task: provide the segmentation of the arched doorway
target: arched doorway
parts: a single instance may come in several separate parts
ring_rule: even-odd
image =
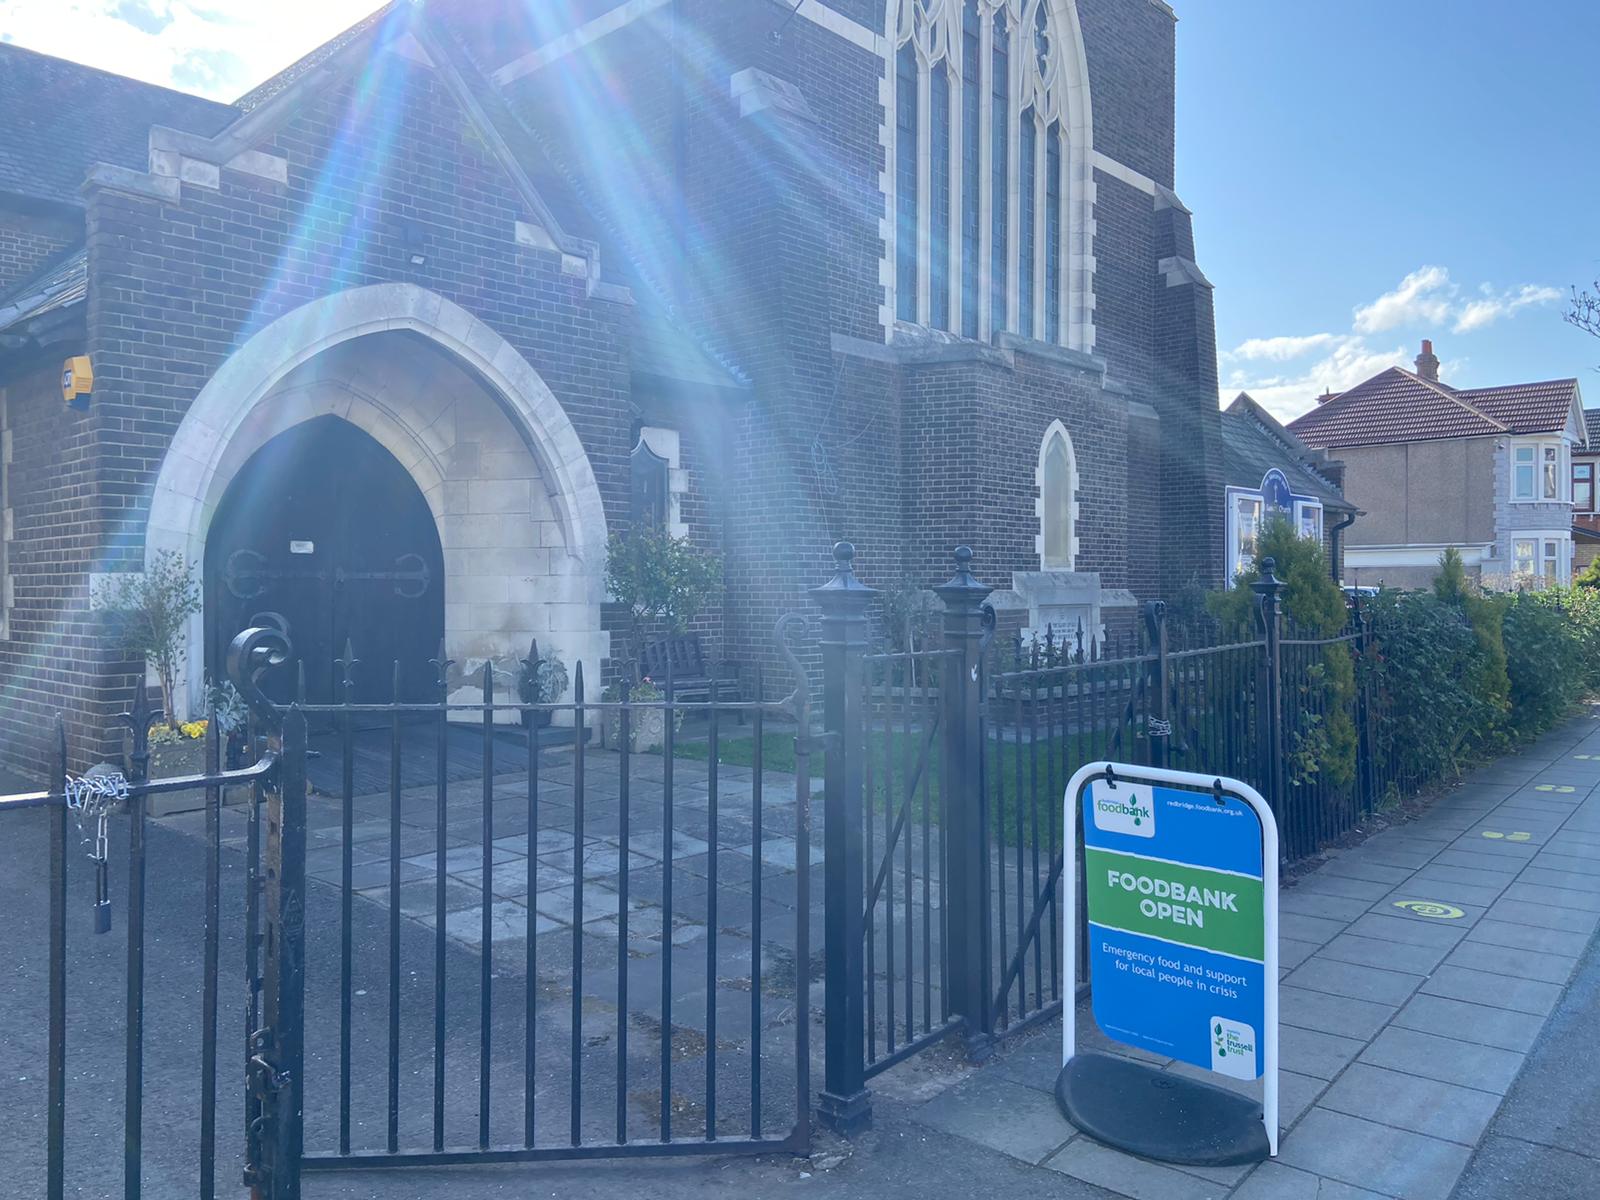
[[[444,635],[444,570],[441,543],[432,512],[410,473],[372,436],[337,416],[321,416],[294,426],[266,442],[243,465],[229,484],[208,531],[204,555],[207,673],[220,678],[228,644],[241,628],[268,621],[284,628],[305,671],[307,701],[316,704],[342,701],[338,660],[349,640],[356,658],[354,702],[383,703],[391,700],[393,663],[401,663],[400,701],[413,702],[437,698],[436,678],[429,666]],[[284,672],[267,686],[281,702],[288,700],[292,685]]]
[[[290,311],[256,332],[222,363],[192,402],[172,439],[155,482],[144,533],[147,566],[168,551],[196,563],[206,561],[211,527],[236,477],[255,453],[276,437],[318,417],[335,416],[368,433],[407,470],[432,512],[450,579],[444,633],[451,670],[447,685],[453,701],[473,703],[486,659],[512,672],[534,637],[572,668],[580,661],[597,672],[609,649],[601,617],[607,523],[596,476],[575,426],[531,363],[492,328],[438,294],[407,284],[385,283],[329,294]],[[209,612],[189,624],[178,686],[180,712],[204,711],[202,676],[210,660],[215,622]],[[377,655],[356,640],[356,652],[369,672]]]

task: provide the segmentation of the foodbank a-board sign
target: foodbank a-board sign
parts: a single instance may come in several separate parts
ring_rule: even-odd
[[[1276,1059],[1276,834],[1269,811],[1212,779],[1134,767],[1115,767],[1111,778],[1088,778],[1081,787],[1084,888],[1093,1019],[1108,1037],[1164,1057],[1174,1058],[1239,1080],[1254,1080],[1266,1073],[1268,1039]],[[1189,786],[1172,786],[1152,776],[1168,776]]]

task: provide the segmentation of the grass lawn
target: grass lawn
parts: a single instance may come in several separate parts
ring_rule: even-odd
[[[1052,816],[1058,832],[1061,826],[1062,791],[1073,770],[1104,753],[1104,737],[1090,733],[1073,733],[1063,736],[1002,743],[990,739],[986,747],[991,822],[1003,817],[1005,843],[1015,845],[1020,807],[1024,842],[1032,842],[1035,813],[1041,842],[1048,842]],[[916,776],[917,788],[911,811],[913,819],[940,822],[941,739],[936,733],[923,775],[916,772],[925,734],[875,730],[867,736],[869,803],[874,812],[884,813],[891,785],[898,809],[909,776]],[[763,770],[790,773],[795,769],[794,734],[788,730],[765,733],[762,740]],[[718,762],[726,766],[754,766],[755,740],[751,733],[718,736]],[[675,742],[674,758],[704,762],[709,759],[709,743],[703,739]],[[822,779],[823,755],[812,754],[810,766],[814,782]]]

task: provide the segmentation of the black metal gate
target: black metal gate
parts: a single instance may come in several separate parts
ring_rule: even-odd
[[[245,1182],[264,1200],[298,1198],[304,1171],[621,1157],[807,1152],[810,1141],[811,850],[809,685],[787,641],[800,618],[784,619],[778,643],[796,682],[788,697],[769,701],[757,670],[746,701],[683,699],[670,675],[655,690],[620,682],[595,701],[578,666],[568,702],[530,705],[509,698],[491,663],[478,674],[482,703],[446,703],[447,662],[436,661],[436,698],[426,703],[355,703],[358,659],[340,660],[345,704],[273,704],[260,687],[265,672],[290,670],[291,647],[277,629],[245,630],[229,649],[230,676],[253,706],[258,757],[250,768],[222,772],[216,722],[203,776],[145,780],[146,743],[136,737],[129,779],[71,780],[64,736],[57,765],[66,790],[0,798],[0,810],[48,808],[51,823],[48,1197],[67,1195],[67,1146],[67,829],[74,809],[130,822],[123,1195],[143,1190],[145,799],[168,792],[204,790],[207,865],[199,1104],[199,1195],[217,1194],[217,1087],[218,1003],[220,818],[225,790],[249,785],[243,935],[248,985],[243,1025]],[[338,733],[338,786],[330,796],[307,785],[309,720],[331,721]],[[361,728],[376,719],[389,730],[385,786],[373,792]],[[722,739],[738,726],[754,758],[728,763]],[[763,747],[787,750],[776,774],[763,764]],[[461,771],[463,721],[477,755]],[[136,730],[150,727],[143,704],[130,716]]]

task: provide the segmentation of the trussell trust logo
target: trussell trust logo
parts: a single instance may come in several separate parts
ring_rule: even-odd
[[[1250,1025],[1214,1015],[1210,1020],[1212,1061],[1211,1069],[1215,1072],[1239,1079],[1250,1080],[1256,1077],[1257,1050],[1255,1030]]]
[[[1155,837],[1154,805],[1151,785],[1120,782],[1114,789],[1103,783],[1096,783],[1092,790],[1092,809],[1095,826],[1098,830],[1145,838]]]

